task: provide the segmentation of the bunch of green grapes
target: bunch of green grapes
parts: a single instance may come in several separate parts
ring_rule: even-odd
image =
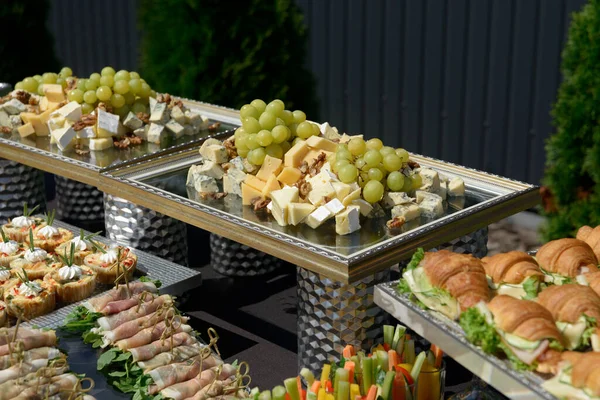
[[[35,94],[44,95],[43,90],[43,84],[61,84],[63,88],[66,88],[69,80],[74,79],[72,76],[72,69],[64,66],[58,74],[49,72],[45,73],[42,75],[35,75],[32,77],[27,77],[21,81],[15,84],[15,89],[23,90]]]
[[[146,82],[137,72],[122,70],[116,72],[112,67],[108,66],[101,70],[101,73],[92,73],[88,79],[78,78],[76,88],[72,89],[67,95],[69,101],[75,101],[82,104],[83,113],[90,113],[100,101],[111,105],[114,109],[114,113],[123,118],[131,111],[135,113],[142,112],[148,112],[148,97],[156,97],[156,94]]]
[[[370,203],[375,203],[382,200],[385,190],[396,192],[407,192],[421,186],[421,179],[419,174],[407,177],[400,171],[409,160],[409,153],[404,149],[384,146],[381,140],[376,138],[366,141],[361,138],[353,138],[346,144],[339,144],[336,154],[331,156],[332,168],[342,182],[347,183],[358,182],[363,189],[362,194],[364,199]]]
[[[267,104],[263,100],[257,99],[245,105],[240,110],[240,119],[243,125],[235,131],[235,144],[239,155],[247,158],[249,162],[255,165],[262,165],[266,155],[277,158],[282,159],[285,154],[297,140],[304,140],[311,136],[320,134],[319,126],[307,121],[305,113],[299,110],[294,111],[286,110],[284,102],[278,99],[274,100]]]

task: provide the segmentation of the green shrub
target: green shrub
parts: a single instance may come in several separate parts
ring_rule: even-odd
[[[302,14],[292,0],[248,0],[235,2],[211,0],[142,0],[139,9],[140,28],[142,35],[141,73],[156,90],[207,102],[238,108],[256,98],[268,100],[279,98],[285,101],[288,108],[304,110],[311,118],[316,119],[317,104],[315,100],[314,79],[305,66],[307,36]]]
[[[548,223],[543,233],[547,240],[574,235],[581,225],[600,225],[600,66],[600,0],[591,0],[580,12],[574,13],[562,57],[561,67],[564,79],[559,89],[557,99],[552,112],[557,132],[550,137],[546,147],[547,155],[547,168],[544,183],[551,191],[557,210],[547,213]]]
[[[49,12],[49,0],[12,0],[2,2],[0,9],[0,25],[3,31],[3,37],[0,42],[0,82],[7,82],[13,85],[25,77],[48,72],[59,72],[59,63],[54,52],[54,38],[46,26]]]

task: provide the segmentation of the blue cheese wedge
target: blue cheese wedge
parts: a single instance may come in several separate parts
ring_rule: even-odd
[[[184,112],[184,114],[186,119],[185,123],[193,126],[196,132],[200,130],[207,129],[208,127],[208,118],[205,117],[193,111],[188,110]]]
[[[164,126],[159,124],[153,123],[151,123],[148,131],[146,135],[146,140],[151,143],[160,144],[160,141],[162,136],[164,132]],[[160,104],[165,104],[163,103],[157,103]]]
[[[458,196],[464,196],[465,194],[465,186],[464,182],[461,178],[457,177],[456,177],[449,180],[448,185],[448,195],[453,197]]]
[[[150,122],[158,124],[163,125],[168,121],[169,117],[166,103],[159,103],[157,102],[155,106],[151,109],[151,113],[149,119]]]
[[[26,111],[27,109],[26,105],[22,103],[18,100],[13,98],[7,102],[1,105],[0,104],[0,109],[10,115],[16,115]]]
[[[214,162],[220,164],[227,162],[229,157],[226,149],[223,145],[219,144],[211,144],[207,145],[203,144],[200,150],[200,154],[205,158]]]
[[[119,131],[119,116],[115,114],[109,113],[98,108],[97,122],[97,126],[96,133],[99,138],[109,138],[118,135]]]
[[[129,112],[123,123],[124,125],[134,131],[137,129],[142,128],[143,124],[143,121],[138,118],[133,112]]]
[[[62,128],[53,130],[51,134],[52,137],[58,146],[61,151],[64,151],[70,147],[74,138],[76,137],[76,132],[71,126],[67,126]]]
[[[195,169],[198,174],[209,176],[219,180],[223,178],[225,172],[221,166],[210,160],[204,160],[202,164],[195,166]]]
[[[204,175],[197,173],[194,168],[189,168],[188,175],[186,185],[193,187],[199,193],[215,193],[219,191],[217,182],[214,178]]]
[[[403,192],[389,192],[384,195],[383,200],[384,204],[388,207],[391,208],[397,205],[413,203],[414,199],[410,197],[407,193]]]
[[[235,168],[243,172],[246,172],[242,157],[241,156],[237,156],[229,161],[230,164]]]
[[[180,107],[178,106],[174,106],[171,110],[171,118],[181,125],[185,125],[186,123],[186,118],[184,113]]]
[[[173,119],[170,119],[165,126],[166,129],[174,134],[176,138],[181,138],[184,134],[184,127]]]
[[[418,218],[421,214],[421,210],[418,205],[412,203],[407,204],[403,204],[399,205],[393,207],[391,213],[392,218],[400,217],[404,217],[405,220],[408,221]]]
[[[100,151],[113,147],[113,139],[111,138],[97,138],[93,139],[89,139],[89,149],[93,151]]]
[[[288,225],[288,217],[289,211],[288,206],[292,203],[298,202],[299,198],[299,191],[297,187],[287,187],[279,190],[275,190],[270,193],[272,206],[271,208],[271,212],[276,221],[280,226],[284,226]]]
[[[158,103],[156,99],[152,97],[149,97],[149,109],[151,110],[155,109],[154,108]]]
[[[245,173],[237,168],[231,167],[227,171],[223,176],[223,189],[225,193],[230,193],[242,197],[241,185],[244,181],[246,177]]]
[[[427,217],[437,218],[443,216],[444,213],[443,202],[442,198],[436,194],[423,191],[416,191],[417,202],[421,211],[421,214]]]
[[[336,226],[335,224],[336,233],[339,235],[345,235],[350,234],[360,229],[360,225],[359,212],[360,208],[357,206],[349,206],[342,212],[335,216]]]
[[[440,181],[438,173],[432,169],[428,168],[420,168],[419,175],[421,176],[422,180],[421,190],[434,193],[440,190]]]
[[[0,110],[0,126],[10,126],[10,124],[11,124],[9,115],[4,111]]]
[[[330,218],[334,217],[333,213],[325,206],[320,206],[314,211],[306,218],[305,223],[312,228],[315,229],[317,228]]]

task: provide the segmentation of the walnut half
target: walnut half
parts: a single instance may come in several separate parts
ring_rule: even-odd
[[[386,224],[387,228],[391,231],[395,231],[399,229],[406,223],[406,219],[402,216],[397,216],[399,217],[395,217],[387,222]]]

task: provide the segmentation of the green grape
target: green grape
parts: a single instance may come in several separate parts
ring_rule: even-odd
[[[128,74],[130,74],[130,80],[135,79],[139,79],[141,80],[139,73],[134,71],[132,71]]]
[[[255,99],[250,103],[253,107],[259,111],[259,113],[263,113],[264,112],[266,108],[266,104],[263,100],[259,99]]]
[[[37,94],[41,96],[44,96],[45,95],[44,90],[44,84],[39,84],[39,86],[37,88]]]
[[[256,108],[249,104],[245,104],[240,110],[240,116],[243,118],[248,117],[252,117],[257,119],[260,117],[260,113]]]
[[[296,137],[297,135],[297,130],[298,124],[294,123],[292,125],[291,123],[288,127],[290,131],[290,137],[288,137],[288,141],[289,140],[293,137]]]
[[[312,126],[312,136],[319,136],[321,132],[320,131],[320,127],[316,124],[311,124]]]
[[[63,78],[59,76],[59,78],[57,78],[56,84],[58,84],[62,86],[64,88],[66,88],[67,84],[66,80]]]
[[[77,84],[77,89],[78,89],[84,92],[86,91],[86,86],[87,80],[85,79],[78,79]]]
[[[399,158],[400,157],[403,163],[404,163],[408,162],[409,158],[409,154],[406,150],[402,148],[399,148],[395,150],[395,151]]]
[[[339,159],[341,160],[336,160],[332,167],[333,172],[339,172],[339,171],[343,166],[348,165],[349,165],[349,161],[345,159]]]
[[[368,202],[373,204],[381,200],[383,196],[384,192],[384,187],[382,183],[378,181],[371,180],[366,183],[363,189],[363,198]]]
[[[411,177],[404,176],[404,182],[401,191],[404,192],[410,192],[412,189],[413,181]]]
[[[266,130],[262,130],[260,131],[259,131],[256,137],[256,140],[259,145],[263,147],[267,147],[269,145],[273,142],[273,136],[272,136],[270,131]]]
[[[280,100],[273,100],[273,101],[269,103],[266,107],[266,108],[265,112],[268,113],[272,114],[277,117],[278,116],[283,112],[285,107],[284,106],[283,102]]]
[[[130,107],[127,105],[122,105],[124,106],[114,109],[114,114],[119,115],[120,118],[123,119],[127,116],[130,111]]]
[[[86,91],[95,91],[98,87],[98,81],[97,81],[89,79],[86,82],[85,87]]]
[[[131,79],[130,76],[129,72],[125,70],[119,70],[114,76],[115,81],[124,81],[128,82]]]
[[[89,78],[91,80],[97,81],[98,85],[101,77],[101,75],[97,73],[92,73]]]
[[[374,138],[367,141],[366,144],[367,149],[372,150],[380,150],[383,146],[383,144],[381,140],[377,138]]]
[[[113,76],[115,75],[115,71],[112,67],[108,66],[106,67],[104,67],[101,71],[101,75],[104,76]]]
[[[49,73],[44,73],[42,76],[42,82],[46,84],[55,84],[58,77],[57,74],[47,72]]]
[[[96,91],[96,95],[98,99],[99,100],[104,102],[110,100],[112,95],[112,93],[111,89],[107,86],[100,86]]]
[[[93,90],[89,90],[85,92],[83,96],[84,101],[89,104],[95,104],[97,100],[97,96],[95,91]]]
[[[294,123],[294,119],[293,114],[290,110],[285,110],[281,113],[280,118],[284,121],[285,125],[289,125],[293,123]]]
[[[37,80],[31,77],[26,77],[22,82],[23,89],[29,92],[33,93],[37,92],[39,84]]]
[[[349,161],[349,162],[353,160],[353,156],[352,155],[347,149],[341,148],[336,152],[336,160],[340,160],[343,159]]]
[[[63,67],[60,72],[59,75],[65,78],[67,77],[71,77],[73,74],[72,69],[68,67]]]
[[[384,175],[379,168],[373,167],[368,170],[368,176],[369,180],[381,181],[384,177]]]
[[[400,191],[403,189],[405,178],[404,180],[404,176],[401,172],[397,171],[393,171],[388,175],[387,180],[387,185],[390,190],[396,192]]]
[[[136,95],[141,91],[142,83],[139,79],[130,79],[129,82],[129,87],[132,94]]]
[[[91,104],[83,103],[82,106],[82,114],[87,114],[91,113],[94,109],[94,108]]]
[[[349,141],[348,145],[348,149],[351,153],[352,155],[357,156],[364,154],[366,150],[366,145],[365,141],[361,138],[354,138]]]
[[[80,104],[83,103],[83,98],[84,92],[81,90],[77,89],[73,89],[68,93],[67,97],[69,101],[75,101]]]
[[[247,135],[247,134],[243,127],[240,127],[235,130],[234,136],[236,140]]]
[[[246,146],[251,150],[253,150],[259,148],[260,146],[257,141],[257,134],[249,134],[246,139]]]
[[[247,156],[249,153],[249,149],[245,148],[241,149],[237,149],[237,154],[244,158],[247,158]]]
[[[111,105],[116,108],[120,108],[124,106],[125,106],[125,97],[120,94],[114,93],[116,94],[112,94],[112,96],[110,98]],[[145,112],[145,108],[144,106],[144,110]]]
[[[39,82],[37,83],[42,83],[43,81],[43,79],[41,75],[34,75],[33,78],[37,81]]]
[[[339,150],[343,149],[348,150],[348,147],[346,143],[340,143],[338,146],[338,150]]]
[[[128,92],[129,90],[129,84],[127,80],[115,80],[114,86],[113,87],[113,91],[116,93],[120,94],[124,94]]]
[[[384,157],[389,154],[395,154],[395,150],[393,147],[387,146],[385,146],[380,149],[380,152]]]
[[[312,125],[310,122],[305,121],[298,124],[296,131],[297,136],[303,139],[306,139],[313,135]]]
[[[146,99],[150,96],[152,92],[151,88],[147,83],[143,82],[142,85],[140,92],[138,94],[141,98],[145,98]]]
[[[249,135],[248,134],[244,134],[244,136],[236,137],[235,140],[235,145],[238,150],[241,148],[245,149],[249,149],[247,144],[247,140],[249,137]]]
[[[361,158],[357,158],[354,163],[356,167],[360,170],[362,170],[366,165],[366,163],[362,157]]]
[[[130,106],[135,102],[135,95],[130,92],[127,93],[122,96],[126,99],[125,100],[126,104]]]
[[[277,119],[276,117],[276,126],[280,125],[285,126],[286,126],[286,124],[283,119],[282,119],[278,117]]]
[[[242,119],[242,125],[247,133],[252,134],[258,133],[262,128],[261,127],[260,123],[256,119],[256,118],[251,117],[247,117]]]
[[[262,114],[261,114],[258,120],[262,129],[271,130],[276,126],[276,121],[277,117],[270,113],[266,112]]]
[[[282,159],[282,158],[284,154],[281,145],[274,143],[273,143],[266,147],[266,151],[267,155],[268,155],[275,158]]]
[[[401,168],[403,163],[402,162],[401,158],[396,155],[395,151],[390,154],[385,155],[383,159],[383,165],[384,167],[388,172],[397,171]]]
[[[24,90],[23,86],[23,82],[17,82],[15,85],[15,89],[20,90]]]
[[[284,155],[291,147],[291,146],[290,142],[286,141],[285,141],[280,144],[281,148],[282,147]]]
[[[381,162],[383,158],[381,154],[378,150],[368,150],[364,155],[363,157],[366,163],[369,167],[376,167]]]
[[[290,133],[290,129],[284,126],[277,126],[272,129],[271,133],[273,137],[273,143],[278,144],[279,144],[287,140]]]
[[[146,106],[143,102],[139,101],[135,101],[133,105],[131,107],[131,111],[136,114],[142,112],[143,114],[146,110]],[[112,102],[112,96],[111,98],[111,104]],[[117,95],[120,96],[122,95]]]
[[[368,172],[361,171],[359,174],[359,177],[362,181],[367,182],[370,180],[369,177]]]
[[[305,140],[299,137],[296,137],[292,142],[292,146],[294,146],[298,143],[304,142]]]
[[[338,176],[343,183],[345,183],[349,184],[350,183],[355,182],[358,175],[358,170],[354,165],[348,164],[344,165],[339,169]]]
[[[412,175],[412,189],[415,190],[419,189],[422,185],[422,178],[420,174],[416,174]]]
[[[257,165],[262,165],[266,156],[266,150],[261,147],[260,147],[250,151],[247,156],[249,162],[250,161],[252,164]]]
[[[305,121],[306,121],[306,115],[303,111],[299,110],[295,110],[294,112],[293,110],[293,115],[294,123],[299,124]]]
[[[370,181],[366,180],[359,176],[358,180],[357,181],[357,182],[361,189],[362,188],[364,189],[365,186],[367,182],[369,182]]]
[[[149,97],[156,98],[157,96],[157,94],[155,90],[150,90],[150,92]]]

